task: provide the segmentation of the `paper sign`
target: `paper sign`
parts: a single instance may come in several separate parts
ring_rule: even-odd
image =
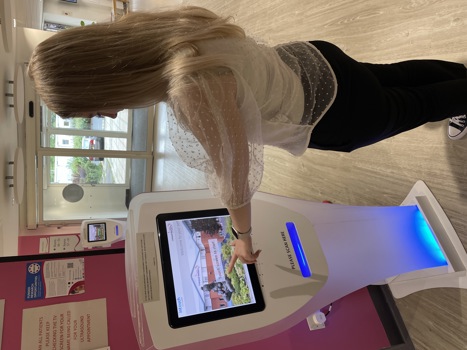
[[[54,305],[25,309],[23,310],[22,333],[21,350],[39,349],[44,350],[53,349],[76,350],[92,350],[108,347],[108,336],[106,303],[106,299],[97,299],[88,301],[58,304]]]
[[[156,253],[155,249],[154,232],[149,232],[147,233],[137,233],[137,245],[138,267],[138,292],[139,302],[141,303],[158,300],[159,298],[159,292],[158,277]]]
[[[39,253],[43,254],[44,253],[49,253],[49,239],[45,237],[44,238],[40,238],[39,243]]]
[[[78,235],[63,235],[59,236],[52,236],[49,238],[50,242],[49,251],[50,253],[65,252],[75,251],[79,251],[83,250],[80,240]]]
[[[85,289],[84,272],[84,258],[77,258],[75,259],[66,259],[46,261],[31,262],[26,264],[26,283],[25,300],[33,300],[84,293]]]
[[[52,236],[48,237],[40,238],[39,247],[39,253],[56,253],[76,251],[82,251],[83,249],[80,239],[78,235],[60,235],[56,236]]]

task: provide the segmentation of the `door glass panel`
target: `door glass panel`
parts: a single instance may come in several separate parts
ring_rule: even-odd
[[[88,157],[52,156],[46,156],[43,163],[44,169],[44,178],[48,182],[43,185],[58,184],[67,184],[71,183],[96,185],[97,184],[120,184],[124,185],[128,184],[128,175],[126,170],[128,167],[129,159],[123,158],[110,158]]]
[[[38,161],[42,179],[38,182],[40,222],[78,220],[100,218],[126,218],[130,200],[139,193],[151,191],[150,175],[152,171],[152,141],[148,141],[149,109],[127,110],[121,111],[116,119],[95,117],[91,118],[62,118],[49,110],[46,105],[41,104],[41,140]]]
[[[140,193],[148,190],[145,186],[145,175],[148,163],[146,159],[116,158],[106,158],[102,161],[92,161],[85,157],[49,156],[42,157],[43,176],[42,187],[43,221],[65,220],[77,220],[99,218],[122,218],[127,216],[127,209],[131,198]],[[138,170],[134,172],[129,169],[133,168]]]
[[[51,111],[44,105],[42,105],[41,132],[41,147],[46,148],[95,150],[128,151],[138,151],[143,152],[147,151],[148,113],[148,109],[124,110],[118,113],[118,117],[114,119],[101,117],[85,118],[62,118]]]

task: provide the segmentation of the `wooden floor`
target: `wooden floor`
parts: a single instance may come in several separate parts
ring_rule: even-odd
[[[294,0],[191,0],[186,3],[204,6],[221,14],[230,15],[252,35],[272,44],[294,40],[324,39],[335,43],[357,60],[380,63],[416,58],[437,58],[467,63],[467,2],[463,0]],[[266,168],[262,189],[267,192],[318,201],[325,200],[352,205],[399,205],[416,181],[423,180],[430,188],[451,220],[465,247],[467,246],[467,138],[453,143],[446,136],[447,122],[443,122],[425,126],[376,145],[347,154],[310,150],[298,159],[278,150],[268,149],[266,153]],[[417,350],[467,349],[467,290],[449,289],[437,289],[417,293],[396,301]]]

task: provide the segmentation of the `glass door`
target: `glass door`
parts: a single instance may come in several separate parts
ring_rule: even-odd
[[[100,218],[126,218],[129,201],[138,193],[151,191],[152,166],[153,162],[152,145],[154,116],[151,109],[127,110],[121,111],[116,119],[95,117],[91,118],[76,118],[64,119],[52,112],[42,103],[40,123],[40,143],[37,160],[38,164],[37,184],[38,196],[38,223],[42,224]]]

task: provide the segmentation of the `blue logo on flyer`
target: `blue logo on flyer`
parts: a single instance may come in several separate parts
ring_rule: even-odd
[[[43,275],[43,262],[33,262],[27,264],[26,275],[26,288],[25,299],[30,300],[43,299],[45,296],[45,285]]]

